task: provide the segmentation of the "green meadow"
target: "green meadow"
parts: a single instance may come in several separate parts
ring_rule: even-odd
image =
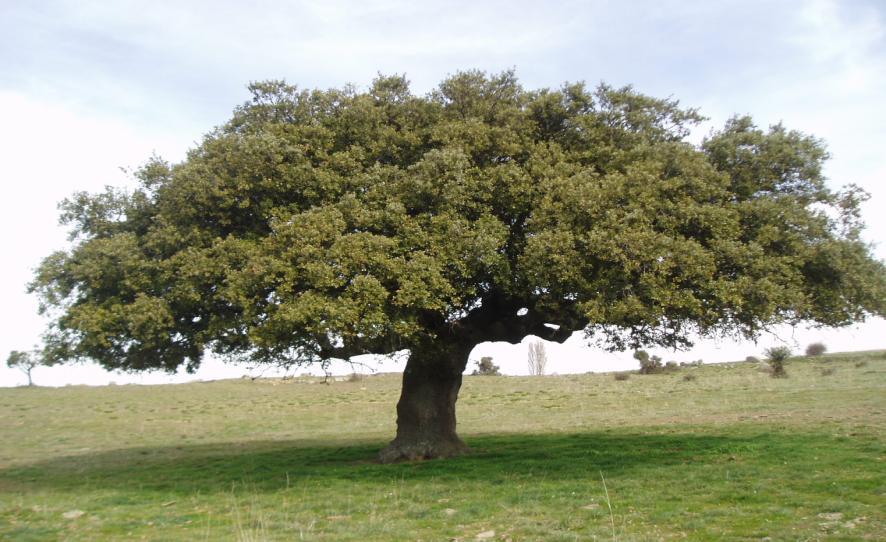
[[[466,377],[459,401],[459,430],[474,452],[458,459],[389,465],[376,464],[373,456],[394,434],[399,375],[385,374],[349,381],[247,379],[176,385],[0,389],[0,540],[183,540],[453,541],[730,540],[886,540],[886,351],[791,359],[787,364],[788,378],[773,379],[753,362],[713,365],[617,380],[612,373],[533,377]]]

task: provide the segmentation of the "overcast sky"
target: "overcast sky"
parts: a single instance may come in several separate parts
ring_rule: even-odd
[[[5,0],[0,3],[0,133],[2,253],[0,356],[36,345],[45,323],[36,313],[36,300],[23,291],[40,259],[65,245],[65,232],[57,226],[57,203],[72,192],[132,183],[122,169],[135,168],[154,153],[176,162],[209,130],[227,119],[233,107],[247,99],[246,83],[275,77],[306,88],[369,84],[377,73],[405,73],[416,93],[427,92],[448,74],[472,67],[494,72],[514,67],[526,88],[558,86],[565,81],[634,85],[639,91],[659,97],[671,96],[711,118],[696,135],[696,139],[734,114],[751,114],[762,127],[778,122],[825,139],[833,157],[825,170],[835,188],[852,181],[873,195],[863,211],[878,258],[886,257],[882,241],[886,226],[886,105],[886,9],[882,0],[740,1],[445,1],[187,1],[49,1]],[[886,348],[886,322],[880,320],[844,331],[782,330],[777,337],[764,336],[758,344],[705,343],[690,353],[661,353],[667,359],[738,360],[783,340],[801,349],[808,340],[825,340],[833,350]],[[629,364],[630,354],[605,357],[574,342],[550,349],[552,371],[600,370]],[[89,367],[38,369],[35,380],[44,384],[169,381],[169,377],[111,375]],[[525,372],[525,347],[483,346],[474,355],[491,354],[510,372]],[[224,369],[213,362],[198,374],[199,378],[242,375],[242,367]],[[2,367],[0,385],[20,385],[24,376]]]

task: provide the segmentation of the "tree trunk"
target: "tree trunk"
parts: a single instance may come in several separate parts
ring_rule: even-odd
[[[403,374],[401,394],[397,407],[397,436],[379,455],[379,460],[384,463],[451,457],[463,454],[468,451],[468,446],[456,435],[456,402],[469,352],[450,351],[414,352],[410,355]]]

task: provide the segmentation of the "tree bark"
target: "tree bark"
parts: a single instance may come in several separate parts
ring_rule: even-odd
[[[469,352],[463,352],[459,349],[443,349],[431,351],[412,352],[404,369],[401,394],[397,407],[397,431],[395,439],[379,453],[379,460],[384,463],[451,457],[467,453],[468,447],[456,434],[456,402],[462,381],[462,374],[466,366]]]

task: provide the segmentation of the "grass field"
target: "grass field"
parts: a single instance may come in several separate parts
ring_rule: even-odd
[[[399,375],[383,375],[327,385],[307,380],[243,380],[175,385],[0,389],[0,540],[236,540],[409,541],[746,540],[885,540],[886,529],[886,352],[872,352],[790,360],[787,379],[773,379],[749,362],[709,366],[618,381],[610,374],[539,377],[466,377],[459,404],[460,433],[475,452],[459,459],[395,465],[374,464],[376,451],[393,436]]]

